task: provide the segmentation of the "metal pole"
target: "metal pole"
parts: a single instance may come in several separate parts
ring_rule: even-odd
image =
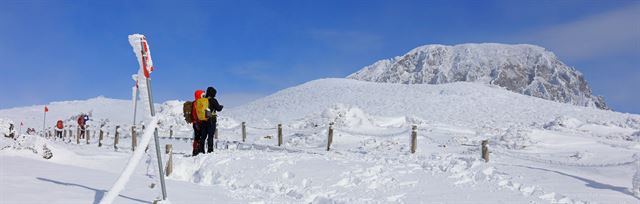
[[[136,83],[136,88],[134,100],[133,103],[134,101],[134,109],[133,122],[134,127],[136,123],[137,109],[137,104],[138,90],[137,85]]]
[[[43,124],[42,134],[44,137],[45,134],[45,130],[46,132],[45,128],[46,120],[46,110],[44,113]]]
[[[161,153],[160,149],[158,133],[157,128],[155,128],[154,131],[154,136],[156,151],[158,164],[160,181],[161,183],[163,198],[163,200],[166,200],[167,196],[165,182],[165,173],[163,167]],[[154,108],[152,95],[151,88],[151,84],[149,78],[146,78],[149,101],[151,116],[155,118],[155,110]]]

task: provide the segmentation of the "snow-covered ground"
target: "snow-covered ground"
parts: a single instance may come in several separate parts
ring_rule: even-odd
[[[215,153],[191,157],[191,128],[181,120],[181,101],[169,101],[159,105],[162,150],[166,144],[173,144],[173,174],[167,177],[168,195],[172,203],[639,203],[640,198],[632,193],[632,178],[637,170],[632,155],[640,151],[640,116],[558,103],[513,93],[500,88],[474,83],[459,83],[436,85],[381,84],[342,79],[324,79],[289,88],[254,102],[219,113],[219,137]],[[98,98],[85,101],[56,103],[59,107],[50,104],[50,110],[66,110],[50,118],[64,118],[92,111],[93,118],[109,119],[103,146],[98,148],[97,134],[92,133],[89,143],[48,139],[37,136],[22,135],[16,140],[2,137],[0,158],[0,203],[98,203],[116,179],[131,156],[131,139],[127,128],[131,121],[131,102]],[[150,148],[116,203],[150,203],[161,196],[153,155],[154,144]],[[0,110],[0,121],[12,121],[17,123],[31,119],[33,127],[41,127],[41,106]],[[417,125],[417,152],[410,154],[411,125]],[[490,162],[485,162],[481,157],[481,140],[489,140]],[[326,151],[329,121],[335,123],[333,143],[330,151]],[[115,124],[123,127],[117,151],[113,146]],[[278,148],[276,126],[280,122],[283,126],[283,145]],[[247,123],[247,141],[242,143],[242,121]],[[43,158],[47,149],[54,156],[49,159]],[[169,139],[169,126],[175,134]],[[108,101],[117,101],[105,107]]]

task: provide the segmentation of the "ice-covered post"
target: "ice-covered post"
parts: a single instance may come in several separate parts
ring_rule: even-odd
[[[65,127],[63,125],[63,130],[62,128],[63,134],[63,140],[64,142],[64,138],[68,137],[67,136],[67,131]]]
[[[116,150],[118,149],[117,145],[119,141],[119,131],[118,131],[120,126],[118,124],[115,128],[114,141],[114,149]]]
[[[80,140],[80,128],[78,125],[77,129],[77,133],[76,136],[77,144],[79,144]]]
[[[416,151],[417,143],[417,126],[415,125],[412,126],[411,139],[411,152],[413,155]]]
[[[87,125],[85,130],[86,138],[86,144],[90,144],[90,134],[89,125]]]
[[[165,170],[166,170],[166,176],[169,176],[172,172],[173,167],[172,156],[172,144],[166,144],[165,151],[166,154],[168,154],[168,159]]]
[[[174,126],[170,126],[169,129],[169,138],[172,139],[173,134],[173,130],[172,127]]]
[[[327,146],[326,150],[329,151],[330,151],[330,147],[332,143],[333,137],[333,123],[332,121],[329,125],[328,134]]]
[[[71,143],[73,137],[72,130],[72,126],[70,125],[68,125],[68,130],[67,128],[68,134],[68,142]]]
[[[242,141],[245,142],[246,138],[246,123],[244,122],[242,122]]]
[[[489,162],[489,150],[487,144],[488,146],[488,140],[484,140],[481,142],[482,148],[482,158],[486,161],[484,162]]]
[[[632,179],[632,188],[631,190],[633,194],[637,197],[640,197],[640,153],[635,153],[633,156],[634,160],[635,160],[633,165],[635,169],[635,173]]]
[[[277,127],[278,139],[278,146],[281,146],[282,144],[282,125],[280,124],[279,123]]]
[[[135,151],[135,147],[137,146],[137,140],[135,128],[135,125],[131,127],[131,133],[132,141],[132,145],[131,147],[132,151]]]

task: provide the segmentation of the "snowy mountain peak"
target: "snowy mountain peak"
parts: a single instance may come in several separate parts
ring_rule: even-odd
[[[539,46],[524,44],[513,45],[492,43],[483,43],[481,44],[464,44],[452,46],[442,45],[427,45],[418,47],[401,56],[389,59],[381,60],[350,75],[346,78],[376,82],[412,84],[438,84],[462,81],[478,82],[500,86],[514,92],[559,102],[603,109],[609,109],[602,97],[592,95],[592,92],[582,74],[573,68],[566,65],[562,62],[551,52]]]

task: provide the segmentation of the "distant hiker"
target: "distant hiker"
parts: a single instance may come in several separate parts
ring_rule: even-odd
[[[193,157],[200,153],[204,153],[203,144],[201,138],[203,133],[205,129],[206,121],[206,117],[205,119],[203,114],[199,114],[199,110],[201,110],[201,107],[205,107],[209,105],[203,102],[208,102],[204,97],[204,90],[197,90],[194,94],[194,100],[192,103],[191,119],[193,123],[194,134],[193,145]],[[198,104],[202,104],[199,107]]]
[[[207,87],[206,97],[208,100],[208,105],[207,126],[206,135],[203,135],[202,142],[206,139],[207,143],[207,153],[213,152],[213,145],[215,133],[217,126],[217,116],[216,112],[222,111],[223,107],[215,98],[217,92],[215,88],[211,87]]]
[[[84,115],[80,115],[77,121],[79,130],[78,137],[81,137],[79,138],[84,139],[85,137],[85,129],[86,131],[85,123],[86,125],[85,117]]]
[[[55,136],[59,138],[62,138],[62,134],[64,130],[63,120],[62,122],[62,120],[58,120],[55,127],[55,134],[56,134]]]

